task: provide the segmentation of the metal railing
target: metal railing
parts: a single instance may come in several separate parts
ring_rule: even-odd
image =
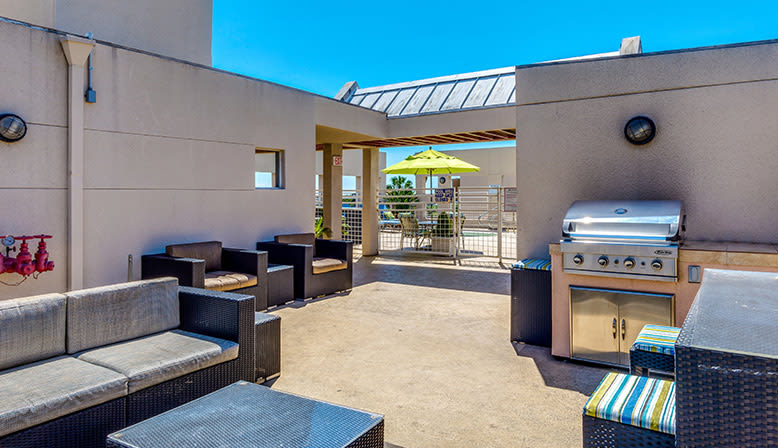
[[[361,191],[357,190],[344,190],[342,193],[342,218],[341,225],[342,239],[354,241],[355,246],[361,246],[362,240],[362,217],[363,207]],[[323,215],[323,195],[321,191],[315,190],[315,217],[317,219]]]

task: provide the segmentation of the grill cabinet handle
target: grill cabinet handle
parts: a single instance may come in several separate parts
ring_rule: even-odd
[[[621,324],[621,332],[622,339],[625,339],[626,333],[625,319],[622,319]]]
[[[617,319],[614,317],[612,322],[613,338],[616,338],[617,336]]]

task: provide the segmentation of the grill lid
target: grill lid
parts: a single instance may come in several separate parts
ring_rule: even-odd
[[[622,241],[639,242],[676,241],[682,239],[685,223],[684,209],[681,201],[652,201],[575,201],[569,209],[563,221],[562,232],[564,237],[573,240]]]

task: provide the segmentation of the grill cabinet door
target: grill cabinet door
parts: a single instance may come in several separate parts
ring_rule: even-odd
[[[614,293],[609,291],[594,289],[570,287],[571,303],[571,313],[572,357],[613,364],[619,364],[619,351],[618,304]],[[613,326],[615,321],[617,325],[615,335]]]
[[[631,293],[623,292],[618,294],[619,316],[619,335],[620,345],[619,364],[629,365],[629,352],[631,347],[644,325],[649,324],[669,326],[673,324],[673,295],[640,293]]]

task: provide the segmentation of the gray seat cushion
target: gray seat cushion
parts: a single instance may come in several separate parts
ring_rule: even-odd
[[[66,297],[57,293],[16,299],[0,301],[0,370],[50,358],[65,353],[66,311]]]
[[[78,359],[108,368],[121,373],[129,378],[128,389],[130,393],[161,383],[198,370],[237,358],[238,354],[238,343],[179,330],[175,330],[91,350],[77,355]]]
[[[0,372],[0,437],[39,424],[127,395],[127,379],[120,373],[67,356],[59,357],[22,366]]]
[[[321,274],[334,271],[343,270],[347,269],[348,265],[347,261],[333,258],[324,258],[314,257],[312,262],[313,266],[313,274]]]
[[[166,246],[166,254],[172,257],[201,259],[205,261],[205,271],[221,270],[222,243],[218,241],[210,241],[208,242],[203,242],[172,245]]]
[[[76,291],[66,293],[67,299],[67,352],[71,354],[85,350],[161,332],[178,327],[180,322],[177,279],[170,277],[157,279],[138,281]]]
[[[205,273],[204,284],[205,289],[220,291],[231,291],[237,289],[245,288],[257,285],[258,281],[257,276],[254,275],[229,271],[214,271]]]

